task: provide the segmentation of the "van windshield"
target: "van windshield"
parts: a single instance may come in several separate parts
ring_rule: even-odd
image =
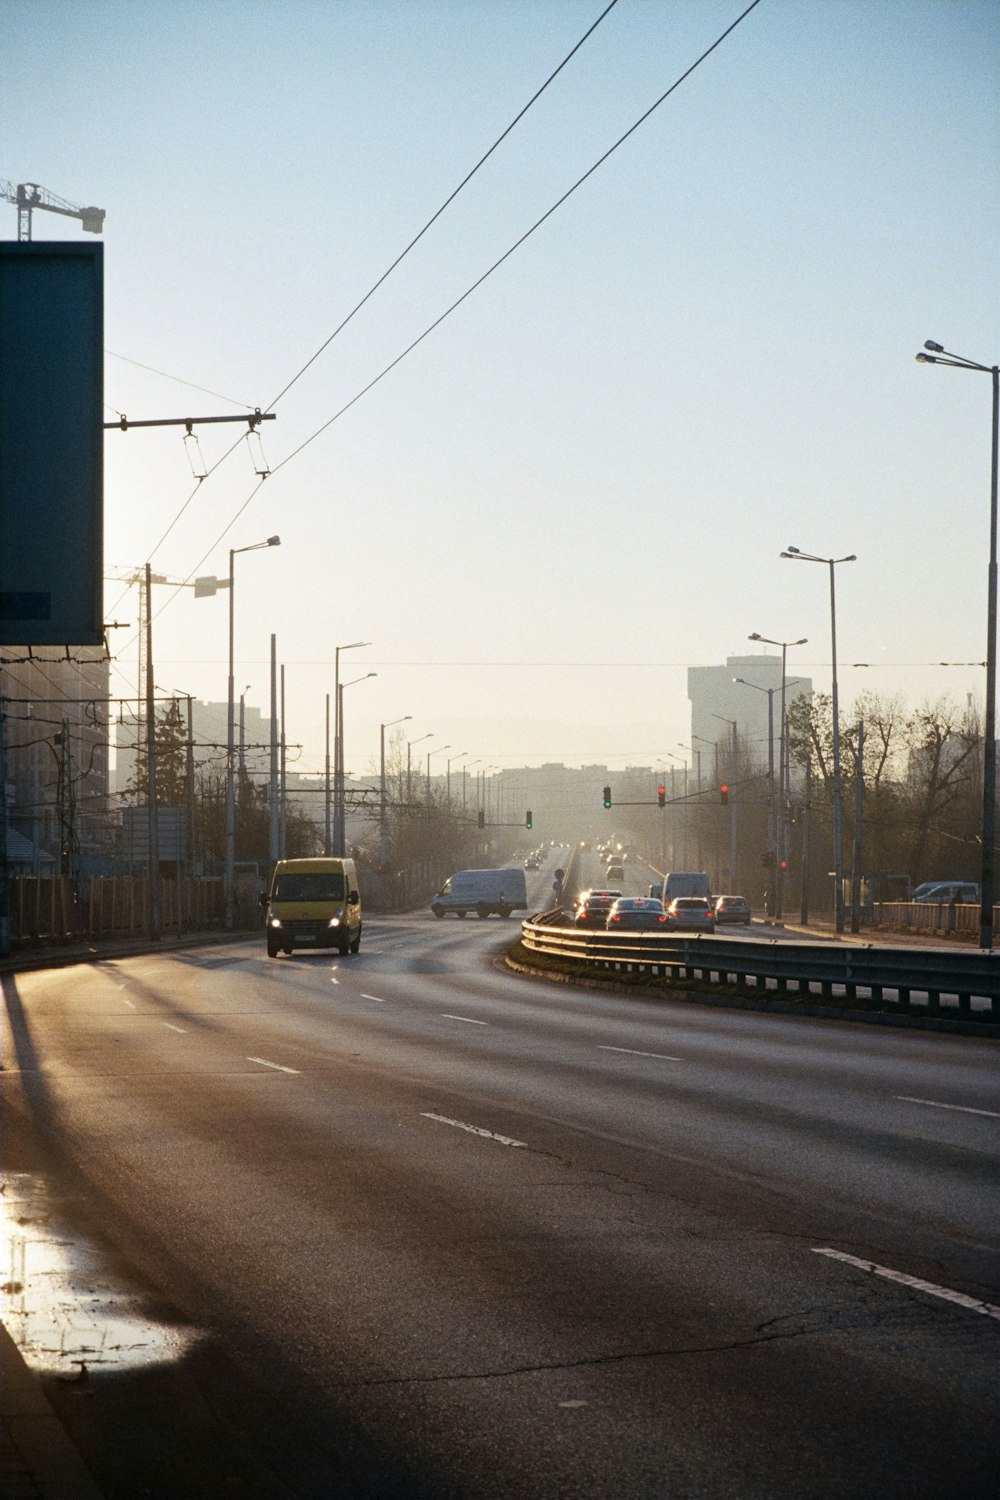
[[[313,873],[296,872],[281,874],[276,877],[272,891],[272,901],[322,901],[343,900],[345,892],[343,874],[327,872]]]

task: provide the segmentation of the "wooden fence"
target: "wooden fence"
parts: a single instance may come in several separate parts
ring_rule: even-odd
[[[9,887],[11,942],[17,947],[115,937],[141,937],[149,931],[149,881],[139,876],[92,877],[79,883],[65,877],[15,876]],[[163,932],[205,930],[222,926],[224,913],[222,879],[177,880],[161,879],[161,925]]]

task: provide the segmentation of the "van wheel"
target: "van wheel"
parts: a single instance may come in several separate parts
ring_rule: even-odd
[[[488,917],[489,913],[489,909],[487,905],[482,903],[477,906],[477,913],[480,919],[484,919]]]
[[[443,910],[438,906],[432,906],[433,915],[438,919],[442,919],[444,915]]]
[[[279,950],[279,944],[268,934],[266,941],[267,954],[269,958],[277,958]]]
[[[512,911],[506,905],[502,904],[499,909],[499,914],[502,919],[506,919],[510,917]]]
[[[357,938],[350,942],[350,952],[355,955],[359,952],[361,944],[361,928],[359,927]]]
[[[464,919],[467,915],[467,911],[464,909],[459,909],[456,914],[460,919]]]

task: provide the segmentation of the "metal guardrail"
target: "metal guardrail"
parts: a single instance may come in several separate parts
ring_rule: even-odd
[[[852,1000],[890,1003],[903,1014],[958,1015],[964,1019],[987,1021],[996,1019],[1000,1005],[1000,955],[964,950],[944,952],[885,947],[873,948],[802,942],[791,943],[655,933],[596,932],[560,926],[563,913],[554,909],[522,923],[522,941],[530,952],[582,960],[596,969],[643,973],[758,989],[787,998],[843,996]]]

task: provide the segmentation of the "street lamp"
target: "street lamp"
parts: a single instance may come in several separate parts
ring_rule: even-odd
[[[385,737],[385,729],[410,720],[412,716],[404,715],[396,720],[380,724],[380,803],[381,831],[383,838],[385,833],[386,807]]]
[[[738,890],[737,871],[737,813],[738,799],[730,796],[728,800],[730,809],[730,865],[731,889]],[[735,784],[738,774],[738,722],[716,714],[710,715],[730,725],[732,732],[731,744],[732,766],[729,779]]]
[[[781,665],[781,698],[779,740],[778,795],[775,832],[775,916],[779,918],[783,915],[784,865],[786,858],[786,819],[789,791],[789,760],[787,742],[786,705],[786,692],[788,684],[786,673],[787,651],[789,647],[808,643],[807,637],[792,641],[779,641],[754,632],[747,639],[777,646],[782,650]]]
[[[343,694],[345,689],[358,683],[378,676],[377,672],[369,672],[338,686],[336,722],[339,726],[339,743],[340,765],[339,788],[340,795],[339,808],[339,832],[338,851],[341,856],[346,855],[346,795],[345,784],[343,730],[344,723],[343,704]]]
[[[450,742],[445,745],[428,752],[426,756],[427,767],[426,774],[427,782],[426,795],[428,809],[432,804],[430,777],[430,762],[432,755],[442,752],[450,748]]]
[[[229,587],[228,655],[227,734],[226,781],[226,846],[224,888],[224,922],[227,930],[232,930],[234,923],[235,849],[235,805],[234,772],[235,753],[234,738],[235,697],[234,680],[234,562],[236,555],[280,545],[280,537],[275,535],[259,543],[240,548],[230,549],[229,577],[222,586]]]
[[[996,820],[996,705],[997,647],[997,546],[998,524],[998,430],[1000,426],[1000,365],[988,367],[946,350],[937,342],[928,340],[923,348],[931,353],[916,354],[917,362],[939,364],[990,374],[992,381],[992,425],[990,513],[990,545],[987,587],[986,703],[985,707],[981,852],[980,947],[987,950],[993,947]]]
[[[420,743],[430,737],[434,737],[433,732],[428,733],[413,740],[407,742],[407,777],[406,781],[407,793],[407,804],[411,804],[412,798],[411,757],[411,750],[413,745]]]
[[[741,677],[733,677],[733,682],[766,694],[768,699],[768,848],[774,852],[777,865],[775,818],[773,719],[773,695],[780,689],[763,687]],[[782,715],[784,710],[784,694],[786,687],[798,683],[800,679],[785,680],[783,668],[781,690],[782,696]],[[784,766],[780,765],[783,799],[787,791],[784,782]],[[779,866],[778,874],[780,880],[781,872]],[[782,740],[782,752],[784,748],[784,740]]]
[[[468,762],[462,768],[462,799],[463,817],[466,811],[467,801],[467,771],[472,767],[480,764],[481,760],[478,758]]]
[[[451,801],[450,794],[451,764],[457,760],[461,760],[468,756],[469,752],[462,752],[455,756],[446,758],[446,800],[449,806]]]
[[[362,641],[335,646],[334,735],[334,765],[333,769],[334,787],[334,823],[333,834],[334,848],[343,854],[344,830],[344,794],[343,779],[342,726],[340,715],[341,700],[339,674],[339,658],[341,651],[361,648],[373,644]],[[327,802],[329,802],[329,764],[327,758],[326,777]],[[329,722],[327,722],[327,743],[329,743]],[[327,718],[329,715],[329,700],[327,700]]]
[[[829,571],[831,622],[833,764],[834,860],[835,895],[834,900],[835,931],[839,934],[844,930],[842,820],[842,787],[840,757],[840,736],[836,633],[835,570],[838,564],[857,560],[854,554],[838,558],[828,558],[804,553],[799,549],[790,545],[780,555],[782,559],[813,561],[827,566]]]

